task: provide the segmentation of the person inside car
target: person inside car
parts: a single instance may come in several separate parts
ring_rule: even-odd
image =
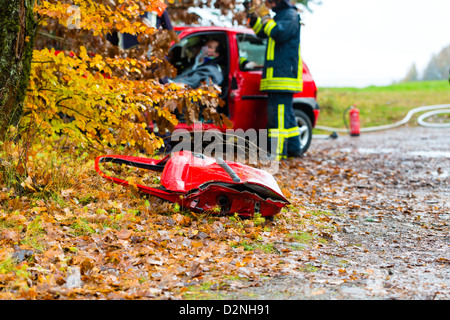
[[[219,60],[216,59],[219,58],[220,54],[219,48],[220,44],[219,40],[212,39],[208,41],[207,41],[205,45],[202,47],[200,52],[197,56],[195,60],[194,69],[195,69],[200,65],[210,63],[215,63]]]
[[[217,39],[209,39],[196,56],[194,65],[173,79],[168,81],[187,85],[193,88],[198,88],[202,82],[206,82],[208,84],[214,84],[221,85],[224,79],[222,69],[220,65],[223,63],[224,53],[223,47]]]

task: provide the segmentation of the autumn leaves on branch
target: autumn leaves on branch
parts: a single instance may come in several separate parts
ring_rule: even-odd
[[[162,84],[160,79],[173,76],[177,73],[165,58],[171,45],[179,39],[173,31],[150,28],[141,17],[144,12],[165,10],[164,2],[157,1],[108,1],[41,1],[33,8],[40,24],[38,30],[27,97],[24,104],[22,126],[35,126],[43,136],[68,135],[75,144],[101,149],[105,146],[130,146],[152,153],[162,142],[146,129],[149,123],[155,121],[160,131],[172,130],[178,122],[173,113],[175,109],[185,113],[188,123],[194,121],[199,114],[199,105],[205,106],[204,116],[220,124],[224,119],[214,110],[220,103],[218,87],[203,86],[195,90],[173,84]],[[124,51],[106,40],[106,35],[112,32],[127,33],[138,36],[140,46]]]

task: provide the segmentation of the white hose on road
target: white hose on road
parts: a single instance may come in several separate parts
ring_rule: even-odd
[[[441,128],[448,128],[450,127],[450,123],[435,123],[425,122],[424,119],[439,114],[446,113],[450,113],[450,109],[445,109],[441,110],[436,110],[430,111],[418,117],[418,121],[419,125],[426,127]]]
[[[450,104],[441,105],[424,106],[412,109],[407,114],[405,118],[395,123],[391,124],[365,128],[361,128],[359,132],[369,132],[383,130],[392,129],[404,125],[409,122],[413,115],[418,112],[429,111],[418,118],[418,124],[425,127],[440,128],[450,128],[450,123],[433,123],[425,122],[424,119],[437,114],[446,113],[450,113]],[[336,128],[329,127],[316,125],[315,128],[320,130],[340,132],[348,132],[348,129]]]

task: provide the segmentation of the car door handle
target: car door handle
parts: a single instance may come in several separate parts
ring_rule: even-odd
[[[238,83],[235,77],[232,77],[231,82],[231,86],[230,84],[231,90],[235,90],[238,89]]]

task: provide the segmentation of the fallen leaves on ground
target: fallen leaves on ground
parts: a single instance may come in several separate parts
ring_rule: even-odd
[[[315,287],[309,295],[320,297],[326,293],[321,286],[325,284],[339,286],[345,283],[357,283],[374,277],[374,269],[356,267],[354,260],[368,252],[367,246],[356,242],[374,230],[381,235],[372,244],[383,249],[385,241],[392,241],[391,251],[395,252],[396,241],[405,241],[401,245],[409,246],[409,239],[392,238],[389,234],[389,225],[382,225],[386,220],[404,217],[428,230],[445,231],[449,226],[429,220],[443,212],[438,203],[422,201],[410,202],[414,190],[423,188],[427,182],[411,182],[406,176],[392,170],[374,170],[379,164],[368,158],[356,172],[352,157],[345,153],[336,153],[330,159],[330,151],[317,151],[300,160],[280,163],[280,171],[274,176],[292,203],[271,221],[259,217],[243,220],[236,216],[221,216],[198,214],[183,210],[178,206],[153,197],[140,194],[134,189],[116,185],[101,178],[93,169],[92,160],[77,166],[74,180],[56,194],[40,193],[31,189],[24,195],[20,195],[12,188],[0,187],[0,299],[186,299],[200,297],[202,291],[221,293],[263,285],[262,281],[282,275],[305,276]],[[407,193],[389,195],[389,188],[409,185]],[[449,265],[447,257],[439,256],[430,262],[439,266]],[[378,261],[379,268],[389,271],[392,266],[389,261]],[[421,262],[405,256],[404,261],[409,266]],[[342,234],[353,235],[354,243],[342,240]],[[156,178],[148,176],[147,183],[158,182]],[[426,233],[417,236],[418,240],[426,240]],[[337,259],[338,267],[330,265]],[[377,227],[364,229],[367,224]]]
[[[310,220],[311,214],[292,198],[294,205],[287,208],[271,222],[259,217],[243,220],[237,216],[226,216],[204,215],[182,210],[177,206],[151,196],[140,194],[131,188],[119,186],[103,179],[95,172],[89,161],[84,168],[79,168],[77,179],[83,181],[44,199],[32,193],[20,197],[13,189],[3,187],[1,191],[0,230],[0,298],[5,299],[23,298],[28,299],[176,299],[188,294],[192,289],[205,284],[209,287],[227,289],[237,287],[258,285],[260,279],[271,276],[292,266],[282,261],[283,255],[299,246],[322,241],[326,241],[319,229],[330,222],[319,218]]]

